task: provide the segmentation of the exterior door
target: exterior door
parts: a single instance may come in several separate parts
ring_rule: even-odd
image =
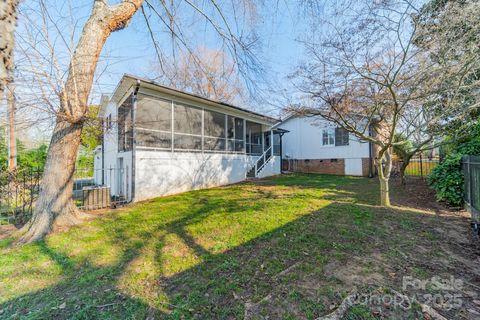
[[[122,158],[118,158],[117,178],[117,192],[118,196],[123,196],[125,195],[124,188],[124,159]]]
[[[269,131],[264,133],[264,151],[263,149],[264,153],[270,146],[271,144],[270,133]]]
[[[345,175],[362,176],[362,160],[361,158],[347,159],[349,158],[345,159]]]

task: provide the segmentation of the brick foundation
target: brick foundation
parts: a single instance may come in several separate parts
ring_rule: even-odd
[[[288,160],[284,160],[284,168],[288,168],[288,170],[292,172],[309,173],[316,173],[338,175],[345,175],[345,164],[344,159],[321,159],[323,160],[316,159],[306,160],[290,159]]]
[[[364,177],[368,177],[370,173],[370,162],[369,158],[362,158],[362,174]],[[373,170],[375,169],[373,168],[372,168]],[[373,167],[373,162],[372,165]]]

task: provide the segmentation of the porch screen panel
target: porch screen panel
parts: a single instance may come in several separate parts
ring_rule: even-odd
[[[248,121],[246,123],[246,144],[247,150],[245,151],[249,154],[262,154],[262,128],[261,124],[256,123]]]
[[[172,140],[171,136],[172,130],[172,103],[171,101],[140,95],[139,95],[136,112],[136,136],[137,146],[143,147],[165,149],[170,149],[172,145]]]
[[[132,119],[133,105],[133,99],[131,94],[118,108],[118,151],[122,152],[131,150],[133,145],[133,123]]]
[[[226,131],[225,124],[225,119],[226,115],[222,113],[206,110],[204,112],[204,150],[211,151],[224,151],[226,147],[226,142],[225,135]]]
[[[174,104],[174,149],[195,150],[202,150],[202,110],[194,107],[180,104]]]
[[[238,152],[244,152],[244,120],[240,118],[235,118],[235,151]]]
[[[244,131],[243,124],[243,119],[231,116],[228,116],[227,121],[227,151],[244,152],[243,129]]]

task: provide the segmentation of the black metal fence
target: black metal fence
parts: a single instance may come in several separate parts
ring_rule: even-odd
[[[83,210],[92,210],[111,207],[115,207],[126,204],[130,198],[129,191],[129,185],[128,168],[109,168],[104,170],[77,169],[74,175],[73,192],[73,200],[77,206]],[[41,185],[42,169],[29,169],[27,170],[20,170],[13,173],[5,172],[0,172],[0,224],[24,224],[32,215]]]
[[[40,182],[42,171],[39,169],[30,169],[26,170],[20,170],[13,173],[7,172],[0,173],[0,224],[16,223],[21,224],[25,223],[30,217],[33,211],[34,205],[39,192]]]
[[[464,199],[467,209],[471,212],[472,216],[472,220],[476,223],[480,223],[480,156],[464,156],[462,160],[463,171],[464,175]]]

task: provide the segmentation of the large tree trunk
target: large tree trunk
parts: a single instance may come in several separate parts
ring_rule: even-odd
[[[14,64],[13,55],[15,42],[14,34],[17,18],[17,10],[18,0],[5,0],[0,3],[0,92],[1,98],[3,98],[6,85],[13,80],[13,74]]]
[[[38,199],[37,199],[31,221],[24,226],[21,231],[22,235],[18,242],[22,243],[39,240],[52,230],[53,226],[68,226],[78,222],[81,214],[72,202],[73,180],[76,158],[80,143],[83,124],[88,110],[87,102],[99,56],[105,42],[111,33],[124,27],[141,5],[144,0],[125,0],[119,4],[110,6],[104,1],[96,0],[92,12],[84,27],[70,64],[68,77],[60,97],[61,108],[58,113],[55,127],[49,148]]]
[[[383,152],[382,151],[380,160],[376,163],[377,168],[380,186],[380,202],[381,206],[389,207],[391,205],[390,201],[389,188],[389,182],[392,164],[392,160],[391,157],[390,152],[391,151],[387,150]],[[382,164],[382,160],[386,163]]]
[[[81,213],[72,202],[73,182],[73,176],[76,158],[80,143],[80,136],[82,128],[81,123],[73,124],[61,120],[56,123],[50,144],[39,196],[36,202],[33,217],[23,228],[26,231],[21,240],[26,242],[40,240],[56,226],[63,226],[77,224],[81,219]]]
[[[14,172],[17,167],[17,159],[16,136],[15,120],[16,110],[16,104],[14,90],[16,89],[13,81],[7,84],[6,96],[7,104],[8,112],[7,110],[8,118],[8,167],[10,172]]]
[[[8,121],[8,139],[9,143],[8,154],[8,166],[10,173],[16,170],[16,149],[15,126],[15,110],[13,90],[13,82],[14,60],[13,55],[15,43],[15,38],[14,33],[16,25],[18,0],[6,0],[1,2],[0,3],[0,99],[4,99],[5,89],[7,88],[6,94]]]
[[[406,179],[405,175],[406,167],[408,166],[408,162],[405,166],[405,161],[402,161],[402,163],[399,170],[400,170],[400,177],[401,183],[404,187],[406,184]]]

